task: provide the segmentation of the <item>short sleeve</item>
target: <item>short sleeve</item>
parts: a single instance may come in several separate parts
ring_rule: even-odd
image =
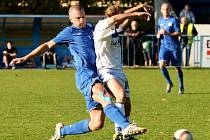
[[[101,39],[111,35],[112,33],[112,28],[114,28],[114,25],[109,25],[108,23],[108,19],[105,19],[100,21],[96,24],[95,29],[93,35],[94,33],[94,40],[101,40]]]
[[[156,28],[159,32],[160,28],[160,22],[161,18],[159,18],[156,25]]]
[[[56,44],[60,44],[69,43],[72,37],[71,32],[71,28],[69,27],[67,27],[63,29],[56,37],[52,39]]]
[[[178,19],[176,18],[174,18],[174,31],[176,32],[180,32],[180,24]]]

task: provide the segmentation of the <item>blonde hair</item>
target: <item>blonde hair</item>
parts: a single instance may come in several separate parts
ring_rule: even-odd
[[[115,5],[111,5],[106,9],[105,13],[107,17],[110,17],[114,15],[119,14],[119,7]]]

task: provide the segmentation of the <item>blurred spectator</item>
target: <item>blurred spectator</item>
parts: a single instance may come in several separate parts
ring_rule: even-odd
[[[43,54],[43,60],[42,65],[45,67],[43,68],[47,68],[47,65],[55,65],[57,67],[56,53],[55,52],[54,48],[52,48],[50,49]]]
[[[62,64],[62,68],[63,68],[66,69],[64,68],[74,67],[74,63],[73,56],[69,55],[65,55],[67,56],[64,56]]]
[[[189,66],[190,55],[191,51],[191,46],[193,42],[193,37],[197,35],[198,33],[196,29],[193,24],[193,23],[188,22],[186,17],[182,17],[181,20],[181,24],[180,26],[182,35],[181,38],[180,42],[181,40],[182,49],[186,48],[184,49],[186,49],[186,53],[185,58],[186,56],[185,62],[185,66]]]
[[[34,58],[32,58],[27,60],[23,63],[23,67],[26,68],[36,68],[36,64]]]
[[[195,18],[193,13],[190,9],[190,7],[187,3],[182,11],[181,10],[179,17],[181,21],[182,16],[183,17],[187,17],[188,22],[193,23],[195,23]]]
[[[3,51],[3,62],[5,66],[5,69],[9,69],[10,68],[15,69],[15,65],[14,64],[10,65],[11,62],[15,57],[16,59],[17,51],[15,47],[13,47],[13,42],[12,41],[8,41],[6,44],[6,47]]]
[[[140,65],[141,54],[142,50],[141,52],[140,38],[144,33],[144,31],[141,31],[137,21],[133,20],[131,23],[130,28],[127,28],[129,29],[125,31],[125,35],[127,36],[128,56],[128,65],[131,66]]]
[[[144,61],[144,65],[147,66],[149,65],[150,67],[152,64],[151,55],[151,51],[152,47],[150,46],[152,46],[152,42],[148,40],[143,42],[142,43],[143,51]]]

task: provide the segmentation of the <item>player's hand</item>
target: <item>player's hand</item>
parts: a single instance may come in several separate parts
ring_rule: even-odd
[[[159,34],[163,35],[166,34],[166,30],[164,29],[160,29],[159,32]]]
[[[143,8],[145,12],[152,13],[153,9],[154,8],[150,5],[151,1],[143,3]]]
[[[144,18],[143,19],[148,21],[148,18],[150,21],[151,14],[147,12],[136,12],[137,16]]]
[[[12,60],[10,64],[12,65],[15,64],[19,64],[24,62],[25,61],[26,61],[25,57],[20,57],[22,58],[16,58]]]
[[[160,37],[160,35],[159,31],[156,35],[156,36],[159,40]]]

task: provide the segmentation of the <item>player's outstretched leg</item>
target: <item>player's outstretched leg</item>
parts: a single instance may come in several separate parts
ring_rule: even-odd
[[[89,129],[89,125],[88,125],[90,120],[88,119],[84,119],[86,120],[82,120],[71,125],[66,125],[65,127],[63,123],[60,123],[56,124],[55,131],[55,133],[50,140],[59,140],[63,137],[67,135],[71,135],[82,134],[87,133],[92,131]]]

